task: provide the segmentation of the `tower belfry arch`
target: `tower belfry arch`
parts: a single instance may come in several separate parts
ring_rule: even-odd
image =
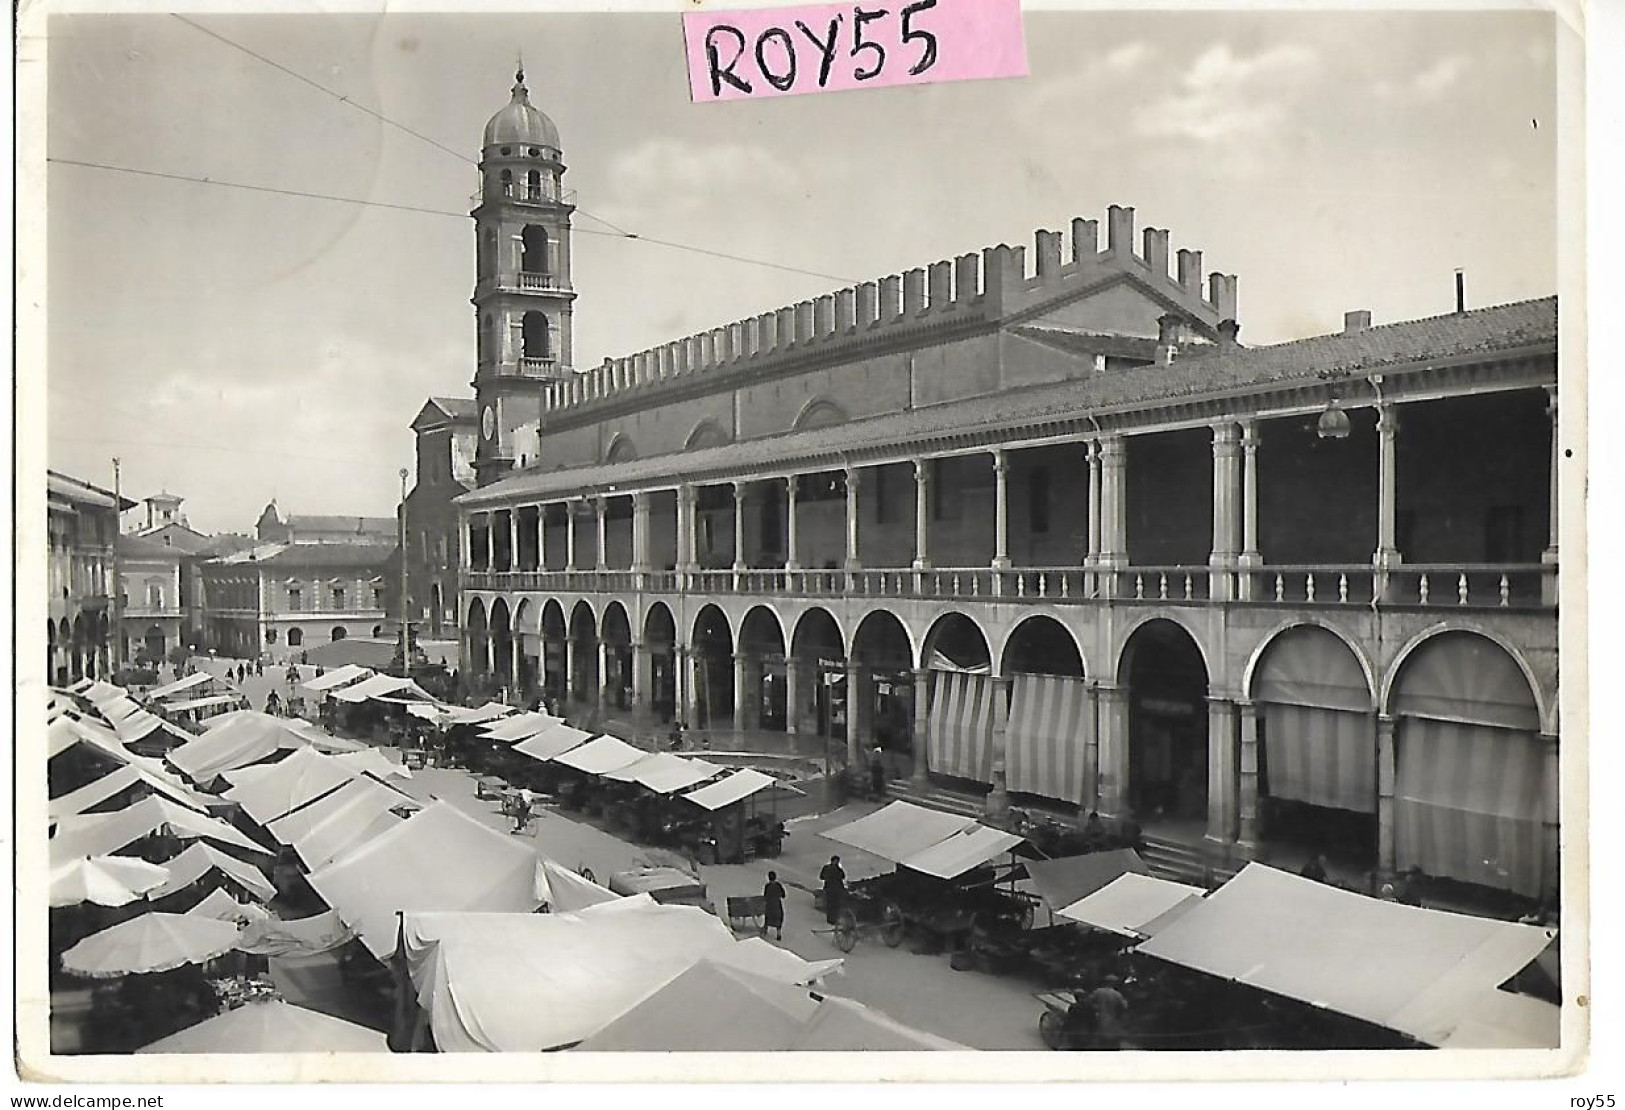
[[[508,473],[518,459],[532,451],[547,389],[572,374],[572,307],[575,296],[571,283],[570,232],[573,207],[565,198],[561,180],[565,171],[557,128],[530,100],[521,57],[509,101],[485,126],[480,161],[480,189],[471,202],[476,234],[476,282],[473,297],[478,346],[473,384],[479,421],[475,466],[479,485],[487,485]]]

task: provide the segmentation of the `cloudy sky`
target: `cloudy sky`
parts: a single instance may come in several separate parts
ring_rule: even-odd
[[[271,497],[289,512],[391,514],[412,446],[408,424],[427,395],[468,395],[474,353],[472,224],[466,215],[484,121],[507,101],[516,51],[523,50],[532,99],[557,122],[578,203],[574,252],[578,368],[864,280],[1000,242],[1030,244],[1033,229],[1134,205],[1139,225],[1171,228],[1173,246],[1203,249],[1207,268],[1239,274],[1242,340],[1259,345],[1338,328],[1345,309],[1370,308],[1379,322],[1450,311],[1457,266],[1475,306],[1556,291],[1554,63],[1551,19],[1543,14],[1028,13],[1029,78],[701,105],[689,102],[677,15],[269,16],[55,16],[49,46],[49,465],[95,481],[111,482],[110,455],[122,456],[125,491],[139,497],[162,487],[185,496],[194,526],[245,531]],[[109,172],[69,160],[430,210],[404,211]],[[615,236],[609,227],[812,272],[813,277]],[[450,149],[403,133],[268,64],[285,67]]]

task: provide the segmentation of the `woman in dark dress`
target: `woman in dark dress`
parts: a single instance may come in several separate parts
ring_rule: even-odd
[[[763,893],[765,903],[764,920],[764,936],[769,929],[775,932],[775,939],[782,941],[782,929],[784,921],[784,903],[786,896],[785,888],[777,879],[776,872],[769,871]]]

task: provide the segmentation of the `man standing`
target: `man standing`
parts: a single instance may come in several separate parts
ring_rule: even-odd
[[[765,906],[764,913],[764,936],[769,929],[775,932],[775,939],[782,941],[782,928],[784,921],[784,903],[786,896],[785,888],[777,879],[776,872],[769,870],[763,892]]]
[[[1107,975],[1102,984],[1089,994],[1088,999],[1094,1011],[1096,1048],[1115,1050],[1121,1048],[1124,1030],[1123,1019],[1129,1004],[1118,988],[1120,980],[1116,975]]]
[[[871,784],[871,791],[874,797],[882,797],[885,792],[885,767],[883,750],[878,743],[870,752],[869,765]]]
[[[840,865],[840,856],[831,856],[830,862],[821,870],[819,877],[823,885],[826,920],[831,925],[836,923],[843,908],[846,894],[845,882],[846,876]]]

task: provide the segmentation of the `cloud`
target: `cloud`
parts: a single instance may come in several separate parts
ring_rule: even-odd
[[[1305,46],[1282,45],[1248,56],[1238,56],[1226,43],[1210,47],[1198,55],[1180,82],[1180,87],[1145,106],[1133,118],[1135,133],[1147,139],[1215,143],[1264,134],[1283,122],[1287,114],[1283,102],[1292,85],[1316,67],[1317,55]]]
[[[1452,55],[1440,59],[1432,66],[1414,78],[1412,83],[1416,91],[1424,96],[1435,97],[1443,93],[1456,83],[1468,71],[1468,63],[1466,58],[1460,55]]]
[[[1137,69],[1152,58],[1156,52],[1150,45],[1141,41],[1131,41],[1113,49],[1106,55],[1105,62],[1107,69],[1119,72],[1127,72]]]

